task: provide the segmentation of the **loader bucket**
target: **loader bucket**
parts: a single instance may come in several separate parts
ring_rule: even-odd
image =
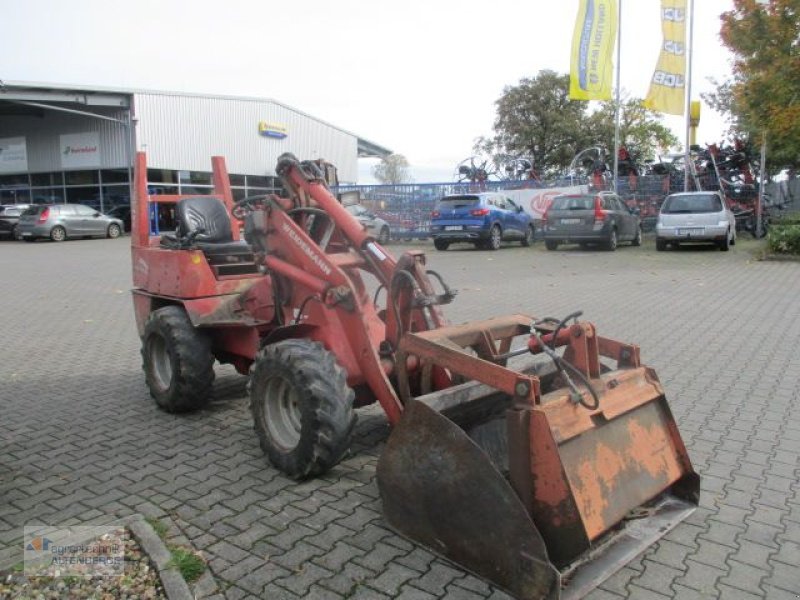
[[[387,522],[394,529],[523,599],[582,597],[694,511],[699,498],[699,483],[656,375],[651,369],[638,365],[638,349],[597,337],[602,356],[616,355],[621,367],[600,374],[598,365],[590,381],[600,401],[593,408],[577,402],[564,386],[540,395],[539,377],[492,364],[482,370],[478,358],[459,355],[452,344],[467,337],[464,326],[439,331],[442,347],[432,331],[405,337],[404,346],[410,353],[472,377],[471,381],[410,399],[379,460],[377,478]],[[575,341],[579,328],[587,338],[594,336],[593,328],[582,325],[562,335]],[[494,335],[481,335],[485,340],[498,337],[494,322],[479,325]],[[530,390],[529,396],[516,396],[514,390]],[[481,419],[462,420],[464,414]]]

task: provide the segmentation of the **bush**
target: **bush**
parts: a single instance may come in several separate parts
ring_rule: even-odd
[[[767,238],[767,243],[769,251],[776,254],[800,255],[800,218],[794,216],[787,217],[771,223]]]

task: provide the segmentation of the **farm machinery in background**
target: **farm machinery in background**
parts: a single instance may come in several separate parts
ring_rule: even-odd
[[[249,396],[256,437],[272,464],[294,480],[314,477],[335,466],[348,453],[358,407],[378,402],[393,429],[379,458],[376,478],[388,526],[523,599],[581,597],[696,509],[700,486],[655,371],[642,364],[638,346],[603,337],[595,326],[567,308],[562,319],[513,314],[451,326],[441,310],[457,296],[417,249],[395,258],[368,233],[331,192],[320,164],[281,155],[276,170],[288,194],[247,197],[234,203],[223,158],[212,158],[214,193],[207,196],[148,195],[146,156],[137,154],[132,239],[133,299],[147,386],[159,407],[171,413],[201,408],[211,398],[215,362],[228,363],[250,377]],[[154,233],[148,217],[158,204],[174,205],[177,223],[174,234]],[[235,220],[243,221],[242,237]]]

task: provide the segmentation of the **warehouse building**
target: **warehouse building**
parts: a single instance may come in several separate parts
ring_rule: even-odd
[[[27,203],[83,203],[105,212],[130,202],[131,167],[135,150],[147,151],[149,188],[151,194],[201,194],[211,192],[211,155],[225,156],[235,198],[279,190],[275,169],[278,155],[290,151],[302,159],[324,158],[337,166],[341,182],[357,182],[358,158],[387,156],[391,151],[342,129],[271,99],[251,98],[4,82],[0,84],[0,204]]]

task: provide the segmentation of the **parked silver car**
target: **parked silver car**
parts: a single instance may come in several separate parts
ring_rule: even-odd
[[[374,237],[381,244],[388,244],[390,237],[390,229],[388,223],[383,219],[370,212],[363,206],[359,204],[352,204],[345,207],[348,212],[354,216],[361,224],[365,226],[369,234]]]
[[[115,238],[120,236],[123,231],[123,220],[105,215],[91,207],[78,204],[52,204],[31,206],[20,217],[17,227],[17,237],[29,242],[41,238],[48,238],[54,241],[63,241],[70,237],[104,237]]]
[[[715,243],[723,252],[736,242],[736,223],[734,214],[727,205],[721,193],[713,191],[673,193],[663,201],[656,226],[656,249],[663,252],[669,243],[675,247],[684,243]]]

